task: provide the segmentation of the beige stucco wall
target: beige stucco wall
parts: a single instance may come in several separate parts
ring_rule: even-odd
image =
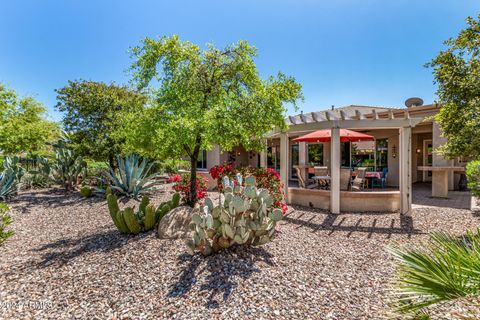
[[[340,210],[343,212],[394,212],[400,210],[400,191],[369,192],[356,192],[340,191]],[[330,209],[330,191],[312,189],[290,188],[288,190],[288,203],[309,207],[313,207],[328,210]]]

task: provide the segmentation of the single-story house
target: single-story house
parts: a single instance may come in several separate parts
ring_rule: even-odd
[[[248,152],[240,146],[229,152],[222,152],[219,147],[203,152],[198,164],[199,170],[209,170],[212,166],[227,163],[233,163],[238,166],[254,166],[271,167],[278,171],[284,184],[288,203],[328,209],[335,213],[342,211],[399,211],[407,215],[411,209],[412,182],[432,182],[432,197],[448,197],[448,191],[457,188],[465,164],[463,159],[447,160],[433,151],[446,141],[440,134],[439,126],[431,119],[441,109],[439,104],[424,105],[420,98],[410,98],[405,102],[406,108],[399,108],[353,105],[316,112],[304,113],[289,117],[285,120],[288,127],[286,130],[274,130],[268,134],[266,150],[260,153]],[[359,191],[340,188],[340,173],[342,168],[350,168],[353,174],[360,167],[366,169],[374,179],[366,179],[367,184]],[[299,169],[305,170],[306,180],[315,174],[314,167],[328,167],[328,189],[307,188],[299,183]],[[331,131],[331,140],[327,142],[298,142],[293,140],[307,134],[322,129]],[[348,129],[372,136],[374,141],[340,142],[340,129]],[[381,188],[369,186],[367,181],[383,178]]]

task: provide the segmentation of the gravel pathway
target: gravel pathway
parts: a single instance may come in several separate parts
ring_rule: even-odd
[[[187,255],[182,241],[158,240],[153,232],[137,236],[122,236],[114,227],[107,212],[106,202],[98,198],[84,199],[76,194],[69,194],[57,189],[48,189],[21,193],[12,203],[15,235],[0,248],[0,319],[7,319],[235,319],[382,319],[388,317],[389,284],[394,268],[391,258],[384,248],[388,244],[417,242],[426,238],[426,233],[440,228],[459,234],[478,226],[479,216],[467,210],[433,207],[415,208],[412,220],[400,219],[398,214],[344,214],[338,215],[297,207],[279,224],[280,235],[274,242],[258,248],[238,248],[206,258]],[[164,196],[160,193],[153,201],[158,203]]]

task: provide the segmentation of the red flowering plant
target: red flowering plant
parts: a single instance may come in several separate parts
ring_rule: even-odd
[[[168,182],[173,183],[172,189],[175,191],[180,193],[183,202],[186,203],[190,196],[190,174],[185,174],[181,175],[174,175],[169,177]],[[197,175],[196,184],[196,191],[198,199],[202,199],[207,197],[207,185],[205,179],[202,177]]]
[[[267,189],[272,195],[274,199],[274,207],[282,209],[283,214],[287,212],[288,208],[285,202],[285,197],[283,189],[283,183],[281,183],[280,176],[276,171],[270,168],[240,167],[235,168],[232,164],[227,164],[225,165],[215,166],[210,169],[210,174],[212,178],[217,180],[217,186],[220,192],[222,191],[223,185],[223,177],[227,176],[235,181],[236,174],[239,173],[244,177],[251,176],[255,177],[257,187],[260,188]]]

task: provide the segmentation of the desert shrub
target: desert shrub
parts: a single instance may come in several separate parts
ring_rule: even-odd
[[[87,165],[87,176],[90,177],[97,177],[101,176],[106,172],[108,171],[110,167],[108,163],[100,161],[86,161]]]
[[[190,173],[184,173],[186,174],[170,176],[168,181],[173,184],[172,189],[180,193],[181,197],[183,203],[187,203],[190,198]],[[207,195],[207,184],[205,180],[202,176],[197,175],[196,184],[197,199],[204,199]]]
[[[173,195],[171,200],[164,202],[155,208],[153,204],[150,204],[148,196],[143,196],[137,212],[134,211],[134,208],[128,207],[121,211],[119,207],[117,198],[113,193],[107,194],[107,201],[110,215],[115,225],[119,231],[125,234],[136,234],[145,231],[152,230],[159,221],[171,210],[179,206],[180,196],[177,192]]]
[[[88,198],[92,196],[93,194],[94,189],[92,187],[85,185],[80,188],[80,193],[83,197]]]
[[[153,164],[148,161],[147,159],[141,160],[139,156],[134,154],[123,158],[117,156],[118,169],[116,170],[111,167],[107,173],[108,182],[112,190],[129,197],[137,198],[141,195],[146,194],[154,190],[154,186],[158,183],[153,180],[157,174],[150,174],[151,168]],[[97,189],[99,191],[103,190]]]
[[[235,167],[231,164],[226,164],[212,167],[209,172],[213,179],[217,180],[217,186],[220,192],[223,188],[222,183],[224,176],[226,176],[233,180],[239,172],[243,177],[252,176],[255,178],[257,187],[268,190],[272,194],[274,201],[274,207],[282,209],[283,213],[284,213],[289,209],[285,202],[285,198],[283,188],[283,183],[281,183],[280,176],[276,171],[270,168],[240,167]]]
[[[50,178],[46,175],[39,173],[35,171],[32,171],[28,172],[22,177],[20,185],[20,189],[25,190],[27,189],[44,188],[51,186],[52,182]]]
[[[257,189],[255,178],[251,176],[247,177],[244,182],[241,175],[237,174],[236,180],[231,180],[225,175],[220,204],[216,205],[210,198],[206,199],[200,211],[192,215],[192,222],[191,227],[194,232],[193,237],[187,244],[191,253],[198,249],[205,256],[234,245],[262,245],[271,241],[275,236],[276,223],[283,218],[282,210],[273,206],[274,200],[270,192],[265,189]]]
[[[466,174],[468,182],[468,187],[471,191],[474,196],[478,198],[480,198],[480,160],[474,160],[476,161],[471,161],[467,164],[466,169]]]
[[[9,208],[5,203],[0,203],[0,246],[5,240],[13,235],[13,231],[9,230],[7,230],[8,225],[11,224],[12,220],[10,215],[8,214]]]

